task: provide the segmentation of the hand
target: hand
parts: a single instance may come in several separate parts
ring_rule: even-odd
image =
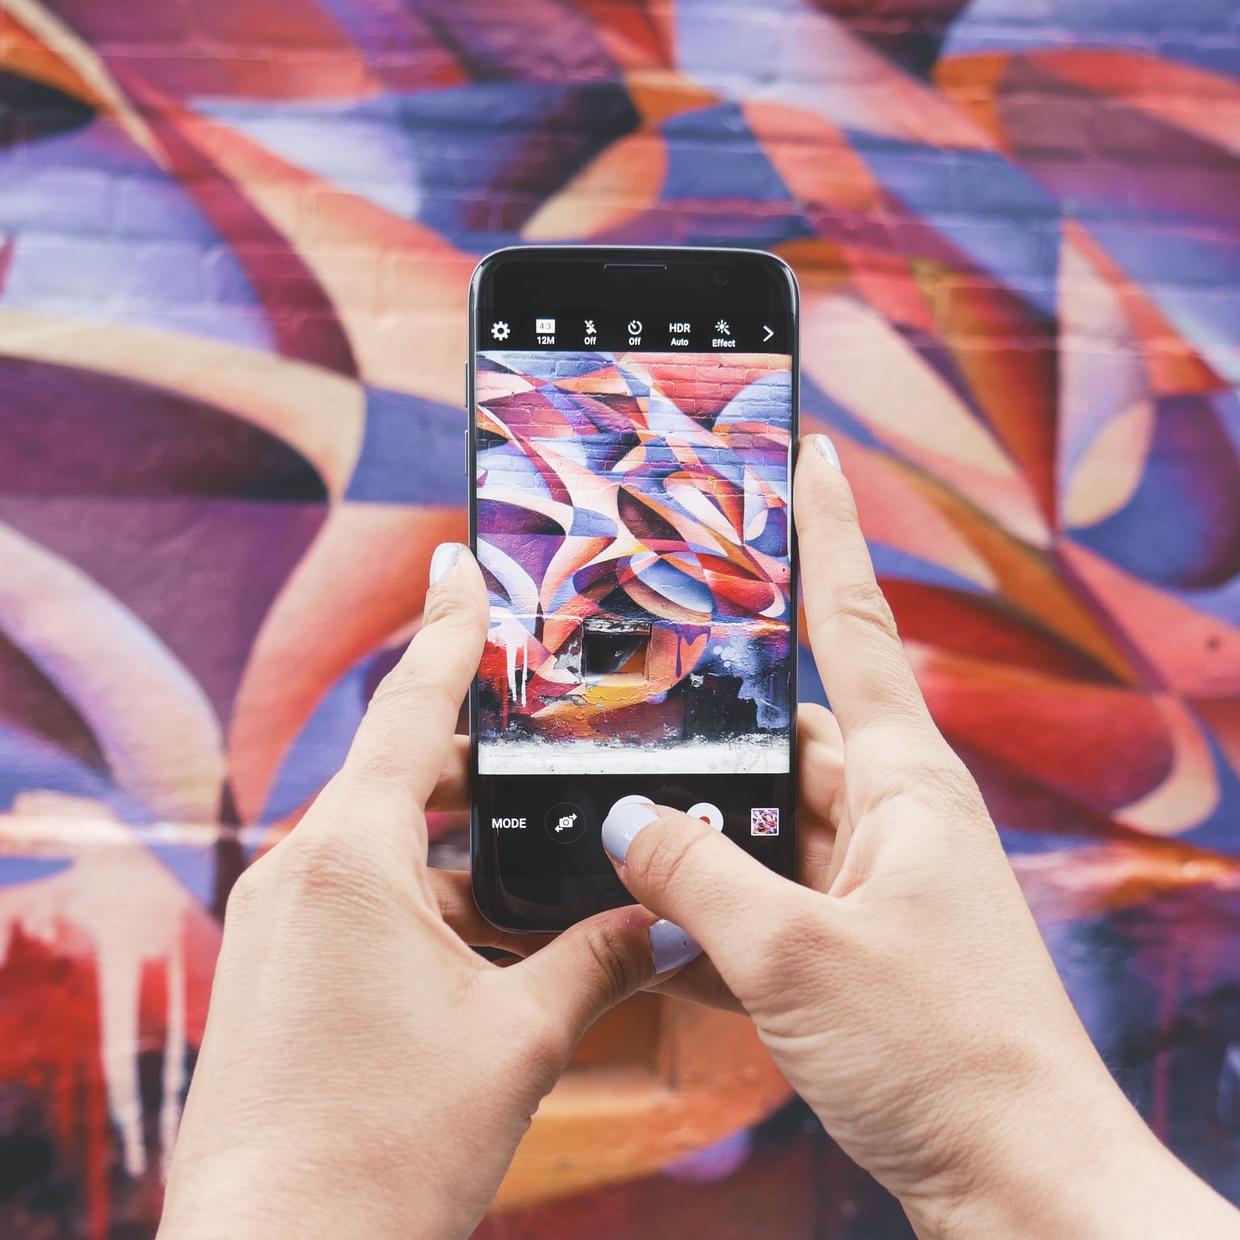
[[[465,549],[448,547],[435,555],[442,580],[428,592],[424,626],[376,693],[344,765],[293,832],[242,875],[230,898],[206,1032],[173,1159],[160,1235],[168,1240],[196,1237],[464,1237],[488,1205],[540,1100],[557,1080],[582,1032],[604,1011],[654,977],[651,948],[673,942],[641,908],[620,909],[583,922],[513,967],[497,968],[466,947],[441,918],[426,865],[426,805],[445,765],[453,766],[455,719],[482,652],[488,603],[480,572]]]
[[[839,725],[825,711],[809,714],[813,735],[800,749],[807,773],[798,817],[803,887],[778,877],[703,823],[671,810],[628,804],[607,817],[602,837],[627,887],[650,909],[676,921],[701,943],[729,990],[752,1017],[777,1063],[843,1149],[899,1197],[920,1235],[947,1237],[1224,1236],[1240,1232],[1240,1217],[1157,1143],[1107,1074],[1066,996],[1009,866],[975,783],[934,727],[873,574],[849,491],[829,443],[819,436],[798,462],[795,499],[809,639]],[[676,981],[682,987],[707,966],[701,961]]]

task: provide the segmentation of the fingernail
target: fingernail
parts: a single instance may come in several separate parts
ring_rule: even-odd
[[[429,576],[430,584],[434,585],[444,578],[457,562],[462,548],[460,543],[453,542],[438,544],[431,558],[429,569]]]
[[[701,947],[676,923],[663,919],[653,923],[649,929],[653,964],[656,974],[662,974],[686,964],[701,954]]]
[[[657,817],[657,811],[651,803],[628,802],[614,804],[603,822],[601,830],[602,842],[607,853],[619,864],[623,864],[632,841],[640,831]]]
[[[841,469],[841,463],[835,447],[829,436],[824,433],[818,433],[812,436],[815,446],[821,455],[837,470]]]

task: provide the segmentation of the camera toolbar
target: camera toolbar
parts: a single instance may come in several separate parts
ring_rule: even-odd
[[[720,351],[733,350],[743,352],[787,351],[787,324],[750,315],[738,316],[732,313],[703,317],[671,317],[646,310],[624,316],[605,317],[587,313],[508,316],[497,313],[485,318],[479,326],[478,343],[480,348],[535,349],[576,349],[580,348]]]

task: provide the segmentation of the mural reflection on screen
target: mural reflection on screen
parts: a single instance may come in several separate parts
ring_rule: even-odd
[[[788,354],[480,352],[477,371],[477,541],[491,597],[491,628],[479,678],[479,768],[482,773],[776,772],[789,770],[790,648],[788,493],[792,372]]]

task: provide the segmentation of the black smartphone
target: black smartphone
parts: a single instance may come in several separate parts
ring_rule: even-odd
[[[621,798],[644,798],[697,815],[770,867],[790,876],[794,863],[794,737],[797,611],[790,506],[792,456],[797,434],[797,288],[790,268],[771,254],[733,249],[593,247],[524,247],[497,251],[481,261],[471,282],[469,390],[470,541],[486,579],[491,607],[488,641],[470,700],[472,783],[471,864],[475,899],[487,920],[509,930],[552,931],[608,908],[632,902],[600,845],[601,823]]]

